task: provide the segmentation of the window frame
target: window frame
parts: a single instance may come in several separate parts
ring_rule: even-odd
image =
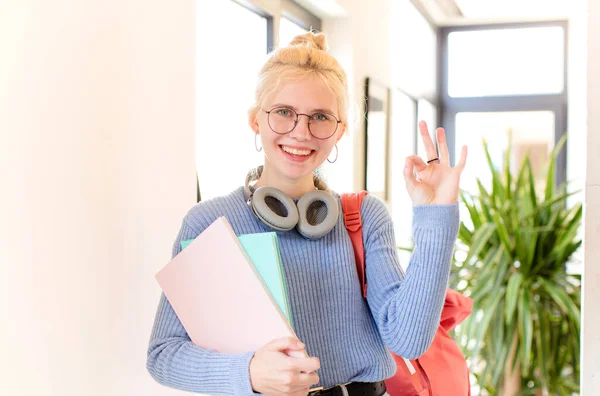
[[[555,115],[555,126],[554,141],[555,145],[567,132],[568,110],[568,40],[569,36],[568,21],[557,20],[553,21],[502,23],[440,27],[438,45],[439,68],[438,105],[438,124],[444,125],[450,153],[451,163],[455,163],[456,151],[455,143],[456,131],[456,114],[464,112],[498,112],[521,111],[552,111]],[[513,29],[526,28],[540,28],[543,27],[562,27],[564,34],[564,63],[563,67],[564,87],[562,93],[554,94],[511,95],[476,97],[451,97],[448,92],[449,64],[448,38],[451,33],[456,32]],[[557,169],[556,184],[560,185],[566,181],[567,156],[567,141],[557,157]]]

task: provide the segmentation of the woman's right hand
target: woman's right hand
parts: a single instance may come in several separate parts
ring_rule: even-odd
[[[287,351],[302,351],[305,346],[299,341],[290,337],[275,340],[267,344],[255,353],[250,363],[250,379],[253,391],[265,395],[279,395],[306,396],[311,386],[319,382],[319,378],[316,372],[320,367],[320,360],[316,357],[294,357],[288,356]]]

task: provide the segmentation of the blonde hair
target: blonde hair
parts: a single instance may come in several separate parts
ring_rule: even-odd
[[[328,51],[326,36],[322,33],[307,32],[294,38],[288,46],[279,48],[273,51],[264,65],[259,72],[254,104],[249,111],[249,121],[251,122],[256,119],[258,111],[268,97],[279,88],[282,83],[296,81],[308,76],[314,76],[320,79],[325,85],[337,98],[338,104],[339,117],[344,124],[348,125],[349,109],[349,93],[346,73],[338,62]]]

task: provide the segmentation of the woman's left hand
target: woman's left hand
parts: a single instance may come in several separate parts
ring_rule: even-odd
[[[426,123],[422,120],[419,124],[420,133],[427,153],[428,160],[439,159],[428,163],[416,155],[407,157],[405,163],[404,174],[407,190],[412,200],[414,205],[433,205],[452,204],[458,201],[460,178],[462,172],[466,164],[467,154],[467,147],[463,145],[459,162],[455,167],[451,167],[448,148],[444,128],[438,128],[436,134],[439,151],[439,156],[431,138]]]

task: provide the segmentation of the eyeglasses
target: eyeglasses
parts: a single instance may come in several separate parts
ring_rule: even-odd
[[[284,107],[278,107],[269,111],[263,110],[268,116],[268,123],[273,132],[282,135],[289,133],[295,128],[298,123],[298,118],[300,115],[309,117],[308,124],[308,128],[311,135],[317,139],[325,140],[334,135],[341,121],[336,118],[333,114],[318,112],[311,115],[298,113],[291,109]]]

